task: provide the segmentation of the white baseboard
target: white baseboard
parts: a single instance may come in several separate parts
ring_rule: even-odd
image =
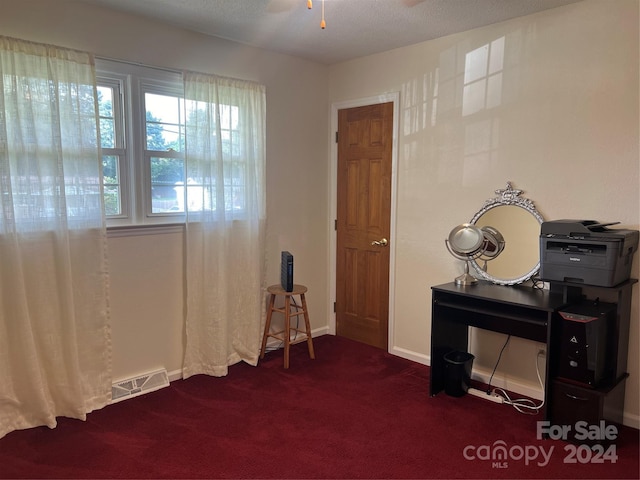
[[[430,364],[430,356],[422,354],[405,349],[396,346],[390,347],[389,353],[421,364],[429,366]]]
[[[168,372],[168,376],[169,382],[171,382],[182,379],[182,369],[178,369],[170,372]]]

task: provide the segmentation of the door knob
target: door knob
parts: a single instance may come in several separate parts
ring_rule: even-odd
[[[383,247],[388,245],[388,241],[386,238],[382,238],[382,239],[378,241],[378,240],[371,242],[371,245],[374,246],[383,246]]]

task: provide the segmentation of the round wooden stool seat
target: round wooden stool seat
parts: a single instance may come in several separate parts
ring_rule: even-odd
[[[282,340],[284,348],[284,368],[289,368],[289,354],[290,346],[294,344],[306,341],[310,358],[315,359],[311,330],[305,294],[307,291],[307,287],[303,285],[294,284],[292,291],[286,291],[280,284],[268,286],[267,291],[270,295],[265,326],[260,355],[260,359],[264,358],[268,338],[271,337]],[[284,317],[284,326],[283,330],[275,332],[270,332],[272,316],[274,312],[282,313]],[[299,315],[303,315],[305,325],[305,329],[303,330],[291,326],[291,318]],[[275,306],[276,297],[284,297],[284,305],[281,309]],[[294,296],[299,296],[301,304],[299,304],[295,301]],[[300,338],[296,338],[298,333],[305,334]],[[290,338],[293,331],[294,339]]]
[[[294,284],[291,292],[286,291],[281,285],[272,285],[267,288],[267,290],[270,294],[277,295],[299,295],[303,294],[307,292],[307,287],[299,284]]]

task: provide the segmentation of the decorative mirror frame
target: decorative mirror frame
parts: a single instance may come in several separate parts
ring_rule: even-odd
[[[495,190],[496,197],[486,200],[481,209],[475,214],[470,223],[475,225],[482,215],[491,209],[503,206],[516,206],[522,208],[535,217],[539,224],[542,224],[544,220],[542,216],[537,210],[534,204],[531,200],[521,196],[523,191],[512,188],[511,182],[507,182],[505,189],[501,189]],[[529,271],[523,275],[512,279],[506,279],[494,277],[488,273],[479,265],[475,259],[471,259],[470,263],[479,277],[496,284],[505,285],[516,285],[528,281],[537,274],[540,268],[540,261]]]

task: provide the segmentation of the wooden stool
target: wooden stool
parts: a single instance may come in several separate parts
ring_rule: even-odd
[[[284,369],[289,368],[289,353],[290,345],[306,341],[308,348],[310,358],[315,359],[312,337],[305,295],[307,291],[307,287],[302,285],[294,285],[292,291],[288,292],[279,285],[273,285],[266,288],[270,295],[270,297],[260,355],[260,359],[264,358],[266,347],[268,337],[273,337],[282,341],[284,345]],[[279,312],[284,314],[284,329],[278,332],[270,333],[271,320],[273,312]],[[290,322],[290,318],[303,314],[305,325],[305,330],[291,327]],[[275,300],[277,296],[284,296],[284,308],[275,308]],[[307,336],[296,340],[291,340],[291,331],[298,333],[303,333]],[[292,297],[299,294],[301,301],[301,305],[298,305]],[[291,312],[292,305],[296,310]]]

